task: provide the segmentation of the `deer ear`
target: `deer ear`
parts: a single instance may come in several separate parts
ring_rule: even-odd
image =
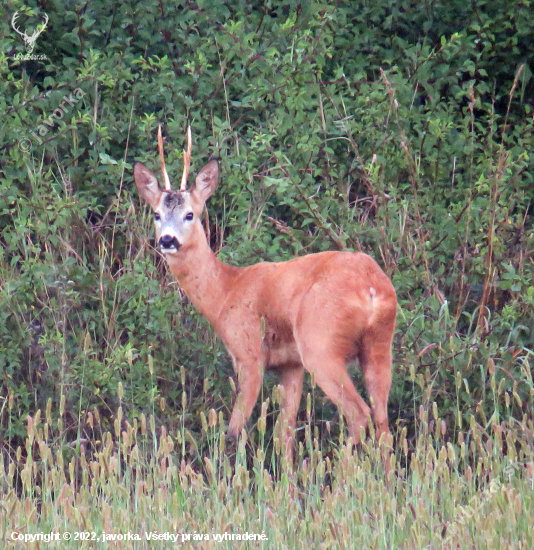
[[[198,174],[195,180],[195,183],[193,187],[190,191],[192,195],[193,195],[203,203],[207,201],[209,197],[213,194],[217,186],[219,178],[219,167],[217,159],[211,159],[202,169]]]
[[[134,167],[134,177],[139,194],[154,210],[157,208],[163,191],[159,185],[157,179],[147,167],[144,164],[137,162]]]

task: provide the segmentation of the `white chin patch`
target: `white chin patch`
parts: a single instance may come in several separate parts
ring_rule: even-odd
[[[160,249],[161,253],[165,255],[169,254],[173,254],[177,252],[178,250],[176,247],[172,246],[173,247],[164,248],[160,247]]]

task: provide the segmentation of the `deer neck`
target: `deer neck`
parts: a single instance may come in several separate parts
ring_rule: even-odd
[[[176,254],[168,257],[167,261],[172,272],[179,284],[193,304],[212,325],[216,326],[219,315],[232,286],[232,282],[242,268],[233,267],[225,264],[219,260],[211,250],[206,240],[202,239],[197,245],[180,251]]]

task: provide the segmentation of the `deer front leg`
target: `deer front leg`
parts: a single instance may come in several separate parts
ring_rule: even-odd
[[[238,393],[231,417],[227,436],[231,438],[237,438],[241,432],[251,414],[259,395],[262,381],[262,375],[263,365],[260,357],[252,357],[245,360],[234,358],[234,366],[238,381]]]

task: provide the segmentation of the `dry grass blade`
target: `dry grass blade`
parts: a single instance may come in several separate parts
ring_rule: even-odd
[[[180,188],[181,192],[186,190],[188,176],[189,174],[191,157],[192,145],[191,127],[188,124],[187,133],[187,150],[184,150],[183,154],[184,156],[184,162],[183,173]]]
[[[161,169],[163,176],[165,188],[166,191],[171,191],[171,187],[170,180],[167,173],[165,165],[164,157],[163,144],[163,140],[161,128],[161,125],[159,125],[158,130],[158,150],[160,159]]]

